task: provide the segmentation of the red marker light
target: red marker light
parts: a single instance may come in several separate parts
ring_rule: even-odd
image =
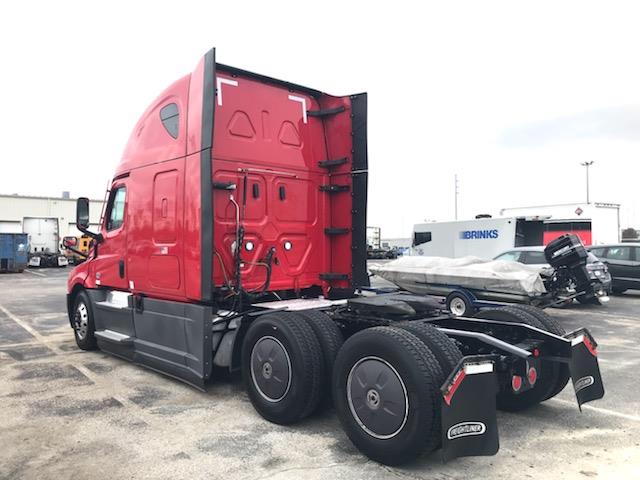
[[[446,394],[444,396],[444,400],[447,405],[450,405],[453,396],[456,391],[459,387],[465,377],[465,372],[463,368],[455,375],[450,385],[447,390]]]
[[[515,375],[512,378],[512,389],[516,392],[517,392],[521,389],[522,385],[522,377]]]
[[[595,357],[597,357],[597,350],[596,348],[587,336],[585,335],[583,339],[583,342],[590,353]]]

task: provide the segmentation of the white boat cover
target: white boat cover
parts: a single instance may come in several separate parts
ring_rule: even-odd
[[[370,265],[369,269],[372,273],[379,276],[412,293],[421,294],[427,293],[429,285],[444,285],[465,287],[471,289],[527,295],[532,296],[547,293],[540,275],[541,271],[540,267],[512,262],[497,260],[484,260],[477,257],[469,256],[455,259],[441,257],[405,256],[387,263]]]

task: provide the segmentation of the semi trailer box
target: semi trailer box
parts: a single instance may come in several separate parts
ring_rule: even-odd
[[[77,346],[85,351],[98,348],[204,389],[214,375],[214,366],[241,372],[252,404],[264,418],[283,425],[296,422],[333,403],[350,440],[367,456],[383,463],[401,463],[443,445],[444,458],[497,453],[496,401],[502,408],[523,409],[558,394],[573,377],[579,405],[604,395],[593,338],[584,329],[568,334],[540,311],[508,310],[484,311],[485,318],[450,318],[433,299],[399,293],[372,296],[359,293],[370,284],[366,270],[367,94],[338,96],[217,63],[211,49],[192,72],[175,82],[153,102],[135,127],[111,183],[100,231],[90,231],[88,198],[77,199],[77,227],[94,240],[87,261],[75,267],[68,280],[67,307]],[[579,266],[587,253],[569,244],[569,260]]]
[[[539,245],[545,245],[561,235],[573,233],[577,235],[585,245],[594,245],[616,243],[620,242],[620,204],[596,202],[594,203],[575,203],[512,208],[505,208],[500,211],[500,215],[511,216],[542,215],[548,218],[545,221],[543,242]]]
[[[29,242],[29,266],[42,267],[63,267],[67,265],[68,261],[66,257],[60,253],[60,244],[59,225],[58,218],[52,217],[48,218],[36,217],[25,217],[23,220],[23,226],[24,232],[28,234]]]

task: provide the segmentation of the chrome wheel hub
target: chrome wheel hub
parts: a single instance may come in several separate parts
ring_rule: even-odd
[[[453,298],[450,304],[450,312],[456,316],[461,316],[465,314],[466,312],[466,305],[464,301],[462,299],[458,298]]]
[[[77,337],[81,340],[85,339],[87,335],[88,329],[88,321],[89,317],[88,312],[88,308],[84,302],[80,302],[77,307],[74,317],[74,322],[75,330]]]

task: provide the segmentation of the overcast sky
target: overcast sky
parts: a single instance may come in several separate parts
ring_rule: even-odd
[[[56,195],[67,189],[74,196],[102,197],[130,133],[140,114],[167,85],[192,70],[207,49],[217,47],[217,61],[341,95],[363,91],[369,92],[369,224],[382,227],[382,237],[409,236],[414,222],[453,219],[454,173],[459,177],[459,218],[469,218],[478,213],[496,213],[504,207],[585,201],[584,160],[595,161],[591,171],[591,198],[595,201],[622,203],[622,226],[640,227],[639,175],[640,167],[640,7],[632,2],[529,2],[436,2],[277,2],[195,2],[176,0],[168,2],[85,2],[4,2],[0,32],[2,101],[0,109],[0,193]]]

